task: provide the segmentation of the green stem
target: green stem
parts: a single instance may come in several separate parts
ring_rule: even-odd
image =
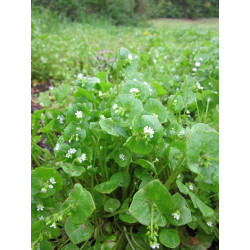
[[[132,249],[132,250],[136,250],[135,249],[132,243],[129,238],[129,237],[127,233],[126,227],[124,225],[123,228],[125,232],[125,236],[129,244]]]
[[[206,123],[207,115],[209,105],[210,101],[210,99],[208,99],[207,104],[205,116],[204,121],[204,123]]]
[[[199,121],[200,122],[201,121],[200,118],[200,114],[197,102],[197,99],[195,97],[195,101],[198,115]]]
[[[41,167],[40,163],[38,161],[34,155],[32,154],[31,154],[33,159],[34,159],[35,162],[38,167]]]
[[[177,177],[184,169],[185,168],[181,168],[181,166],[183,162],[185,157],[183,156],[185,155],[183,155],[179,162],[178,163],[178,164],[175,171],[173,172],[165,183],[164,185],[165,185],[167,189],[169,189],[171,184],[172,184]]]
[[[54,160],[56,158],[44,149],[37,145],[36,143],[32,142],[31,142],[34,147],[41,152],[42,152],[49,156],[50,158],[51,156]]]
[[[108,215],[105,215],[102,217],[107,218],[112,217],[118,214],[127,212],[129,210],[127,209],[122,209],[124,210],[119,210],[113,213]]]

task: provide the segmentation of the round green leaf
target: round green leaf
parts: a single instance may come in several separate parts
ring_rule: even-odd
[[[172,248],[176,248],[180,243],[180,239],[177,231],[173,229],[162,229],[159,235],[159,239],[162,244],[167,247]]]
[[[65,202],[62,207],[63,209],[67,207],[71,204],[75,205],[74,206],[71,211],[71,222],[76,224],[80,224],[86,221],[88,217],[92,214],[95,209],[95,204],[92,197],[91,193],[85,189],[78,183],[79,184],[75,184],[74,188]]]
[[[117,151],[116,152],[114,156],[114,159],[117,164],[121,167],[125,167],[130,163],[131,159],[131,155],[129,151],[126,149],[122,148]]]
[[[141,101],[137,99],[131,94],[120,94],[115,100],[111,109],[111,115],[115,122],[119,124],[123,127],[127,127],[131,125],[131,123],[136,116],[141,114],[143,110],[143,107]]]
[[[150,93],[148,85],[136,80],[129,80],[127,81],[126,81],[121,92],[121,94],[132,94],[142,102],[143,102],[149,97]]]
[[[120,184],[120,180],[118,179],[112,179],[114,180],[107,181],[95,186],[95,188],[98,192],[102,193],[106,193],[109,194],[115,190],[119,185]]]
[[[120,206],[121,205],[119,200],[112,198],[111,198],[107,200],[104,205],[104,209],[107,213],[108,212],[112,213],[117,210]]]
[[[65,230],[71,241],[75,244],[81,243],[81,242],[89,240],[92,236],[94,231],[94,227],[87,221],[85,223],[78,225],[72,223],[70,217],[65,224]]]
[[[62,246],[62,250],[79,250],[79,248],[75,245],[71,243],[68,244],[63,247]]]
[[[129,148],[132,152],[139,154],[145,155],[150,153],[153,150],[153,146],[146,142],[145,140],[135,136],[132,136],[126,141],[125,146]]]
[[[159,100],[151,98],[145,103],[144,108],[144,110],[151,113],[158,118],[161,123],[165,123],[166,122],[168,118],[168,114],[167,110],[162,104]]]

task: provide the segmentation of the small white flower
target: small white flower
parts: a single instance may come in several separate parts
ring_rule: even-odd
[[[134,59],[133,58],[132,54],[130,54],[129,53],[128,58],[130,61]]]
[[[191,70],[194,72],[198,71],[197,70],[197,68],[195,67]]]
[[[40,215],[39,220],[44,220],[44,218],[45,217],[41,216]]]
[[[77,77],[80,79],[84,76],[83,75],[82,73],[79,73]]]
[[[185,112],[188,114],[190,114],[190,111],[188,110]]]
[[[132,125],[128,128],[131,130],[132,130]]]
[[[175,99],[174,102],[175,103],[178,101]]]
[[[57,117],[57,121],[58,120],[60,124],[63,124],[64,116],[62,115],[58,115]]]
[[[144,133],[149,135],[149,138],[153,138],[154,131],[151,127],[147,126],[145,126],[144,129]]]
[[[197,67],[198,67],[202,64],[200,62],[196,62],[195,65]]]
[[[159,159],[157,158],[156,157],[155,162],[159,162]]]
[[[180,215],[177,213],[173,213],[172,216],[177,220],[181,219],[180,218]]]
[[[80,118],[78,119],[82,118],[82,111],[77,111],[75,114],[77,118]]]
[[[76,149],[74,148],[70,148],[68,152],[71,154],[74,154],[76,151]]]
[[[50,227],[57,229],[56,228],[56,223],[54,222]]]
[[[70,148],[68,151],[68,153],[66,155],[67,158],[71,158],[69,157],[76,152],[76,149],[74,148]]]
[[[53,185],[49,185],[49,188],[52,189],[53,187]]]
[[[59,150],[59,143],[57,143],[54,150],[57,151]]]
[[[150,246],[152,249],[159,248],[159,244],[157,243],[155,244],[154,244]]]
[[[50,179],[50,181],[52,184],[56,184],[55,180],[52,176]]]
[[[78,158],[78,159],[80,163],[86,160],[86,158],[87,158],[85,153],[83,153],[81,157]]]
[[[139,89],[137,88],[131,88],[129,92],[132,93],[139,93]]]
[[[47,192],[46,188],[42,188],[41,191],[42,193],[46,193]]]
[[[192,183],[190,186],[189,184],[189,189],[192,190],[194,189]]]
[[[199,82],[196,82],[196,87],[201,90],[205,89],[202,87],[201,86]]]
[[[203,61],[203,58],[201,57],[198,59],[201,61]]]
[[[119,111],[120,110],[115,110],[116,115]]]
[[[177,177],[179,179],[181,177],[180,173]]]
[[[105,117],[106,116],[102,115],[101,114],[100,119],[104,119]]]
[[[146,81],[142,82],[146,85],[148,85],[148,83]]]
[[[41,210],[41,212],[44,208],[44,206],[40,204],[37,206],[37,211]]]
[[[153,61],[156,65],[157,62],[156,58],[155,60],[154,58]]]
[[[118,107],[117,103],[116,105],[115,103],[112,108],[115,109]]]
[[[213,223],[210,221],[208,221],[207,224],[209,227],[212,227]]]
[[[122,161],[125,161],[125,158],[124,154],[120,154],[119,157]]]
[[[90,166],[87,166],[87,170],[88,169],[92,168],[92,165],[88,165]]]

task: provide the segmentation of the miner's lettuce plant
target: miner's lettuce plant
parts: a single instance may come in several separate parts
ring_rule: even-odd
[[[142,66],[144,58],[122,47],[117,53],[116,58],[108,72],[100,72],[94,77],[85,77],[79,73],[71,90],[63,86],[55,92],[60,99],[56,98],[58,105],[34,112],[32,116],[32,220],[32,249],[113,249],[207,249],[218,236],[218,143],[219,137],[213,119],[218,113],[218,95],[198,82],[195,75],[181,77],[179,89],[174,91],[164,87],[161,83],[148,81],[143,74],[138,73],[138,67]]]

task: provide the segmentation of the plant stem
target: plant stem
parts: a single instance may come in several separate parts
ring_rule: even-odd
[[[184,169],[185,168],[181,168],[181,166],[183,162],[185,157],[183,156],[185,155],[183,155],[179,162],[178,163],[178,164],[175,171],[173,172],[165,183],[164,185],[165,185],[168,190],[170,187],[170,186],[177,177]]]
[[[210,101],[210,99],[208,99],[207,104],[205,116],[204,121],[205,124],[206,122],[207,114]]]
[[[199,121],[200,122],[201,121],[200,118],[199,107],[198,109],[197,99],[195,97],[195,101],[198,115]]]
[[[123,227],[125,232],[125,236],[128,241],[129,244],[132,249],[132,250],[136,250],[135,249],[132,243],[129,238],[128,234],[127,233],[126,227],[124,225]]]

